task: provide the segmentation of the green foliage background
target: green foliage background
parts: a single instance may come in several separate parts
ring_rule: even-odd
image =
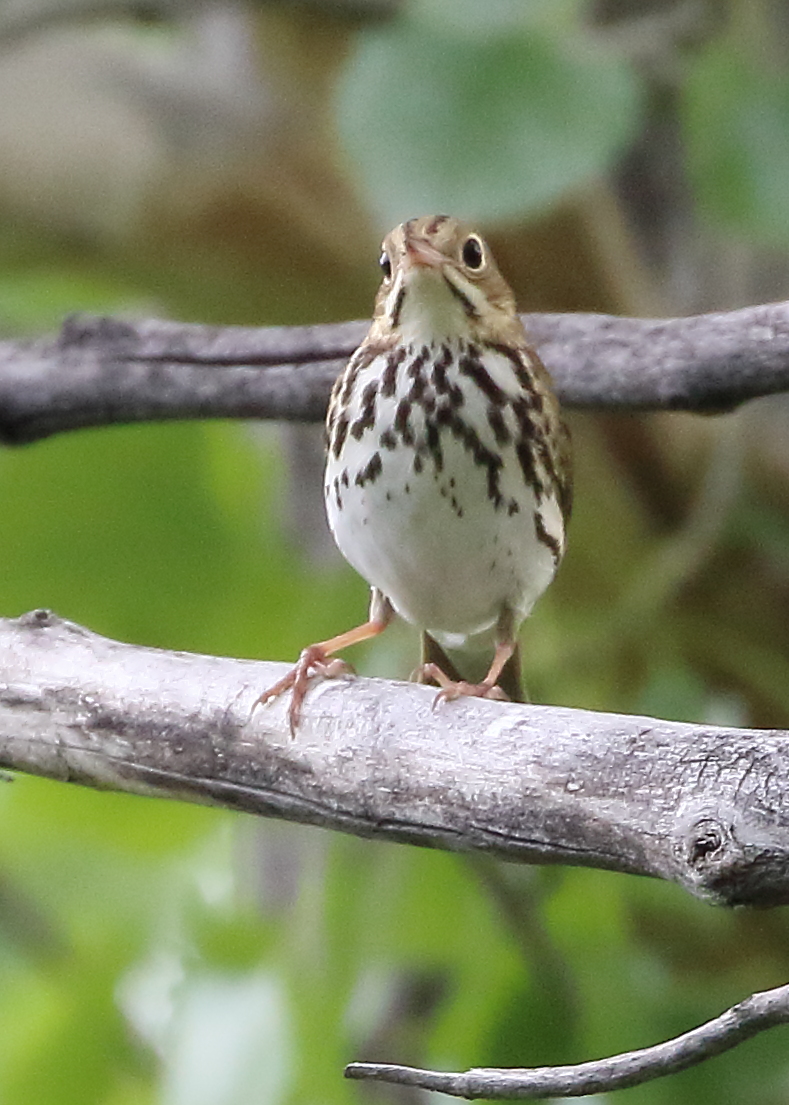
[[[784,913],[724,913],[664,884],[578,869],[497,871],[456,856],[346,838],[168,802],[101,794],[20,776],[0,786],[0,1100],[9,1105],[256,1105],[316,1105],[373,1100],[369,1090],[341,1080],[344,1062],[372,1056],[451,1068],[572,1062],[646,1045],[693,1026],[752,991],[787,980],[789,931]],[[322,570],[298,558],[282,529],[283,464],[277,433],[222,423],[92,430],[0,453],[0,611],[9,616],[43,605],[105,634],[150,645],[247,656],[293,657],[304,644],[349,625],[365,608],[365,586],[348,569]],[[591,418],[575,418],[579,501],[566,568],[525,631],[534,699],[684,718],[787,725],[789,719],[787,498],[745,464],[742,420],[723,431],[680,523],[658,535],[634,488],[622,483],[604,435]],[[360,33],[338,93],[335,113],[353,171],[372,208],[390,221],[418,210],[450,208],[488,219],[536,214],[608,167],[640,125],[643,95],[636,71],[581,37],[573,3],[517,5],[434,2],[413,5],[393,24]],[[687,59],[684,112],[688,156],[703,216],[723,231],[786,243],[788,97],[785,85],[744,50],[735,28]],[[67,253],[53,260],[18,248],[6,227],[0,265],[0,321],[5,335],[49,331],[70,310],[124,311],[147,303],[153,289],[135,273],[87,274]],[[778,1029],[693,1072],[616,1095],[624,1103],[785,1102],[789,1073],[786,1031]],[[412,640],[404,634],[384,662],[372,647],[358,662],[407,671]],[[186,318],[194,312],[186,280],[170,300],[156,283],[158,308]],[[302,321],[318,317],[321,304],[304,297]],[[254,323],[276,322],[263,302]]]

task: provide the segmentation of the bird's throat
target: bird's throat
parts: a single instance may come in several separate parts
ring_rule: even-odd
[[[418,266],[403,272],[391,294],[388,315],[391,329],[397,333],[400,341],[406,345],[418,345],[472,339],[472,321],[476,314],[476,307],[463,289],[457,290],[454,283],[441,269]]]

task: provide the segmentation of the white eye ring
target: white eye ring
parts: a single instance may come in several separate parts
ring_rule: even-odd
[[[391,261],[387,252],[383,250],[379,259],[379,263],[385,280],[391,279],[392,269]]]

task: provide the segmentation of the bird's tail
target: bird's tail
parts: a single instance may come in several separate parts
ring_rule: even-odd
[[[487,665],[492,657],[488,656],[482,670],[465,670],[464,654],[453,650],[450,655],[429,633],[425,632],[422,635],[422,663],[433,663],[453,681],[463,681],[478,682],[484,677]],[[516,643],[513,654],[507,661],[499,677],[498,684],[512,702],[528,702],[522,680],[520,644]]]

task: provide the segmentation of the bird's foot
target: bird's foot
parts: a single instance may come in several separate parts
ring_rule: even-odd
[[[351,665],[327,652],[321,644],[314,644],[303,649],[295,666],[280,680],[260,695],[253,704],[252,711],[292,689],[292,697],[288,712],[288,719],[291,736],[294,737],[300,721],[303,703],[312,677],[318,675],[324,678],[332,678],[355,673]]]
[[[475,697],[498,701],[510,701],[508,695],[495,683],[485,680],[479,683],[472,683],[462,680],[451,680],[435,663],[425,663],[418,670],[418,678],[422,681],[430,680],[438,684],[441,688],[435,698],[433,705],[434,710],[442,701],[452,701],[462,697]]]

